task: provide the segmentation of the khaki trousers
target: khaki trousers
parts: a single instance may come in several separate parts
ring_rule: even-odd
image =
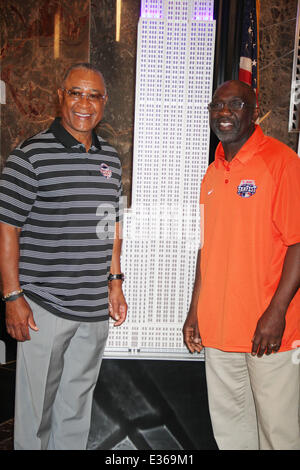
[[[300,398],[300,350],[294,350],[273,354],[259,358],[246,353],[225,352],[212,348],[205,348],[205,359],[209,406],[213,430],[216,441],[220,450],[300,450],[299,406]]]
[[[77,322],[60,318],[48,312],[30,300],[26,298],[33,312],[34,318],[39,329],[38,333],[30,330],[31,341],[18,342],[16,380],[14,444],[15,450],[82,450],[86,449],[90,426],[93,392],[97,381],[103,353],[108,333],[108,321],[92,322]]]

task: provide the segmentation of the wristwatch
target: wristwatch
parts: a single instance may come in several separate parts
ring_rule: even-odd
[[[122,282],[124,281],[125,277],[123,273],[119,273],[121,274],[109,274],[108,279],[108,281],[117,280],[122,280]]]

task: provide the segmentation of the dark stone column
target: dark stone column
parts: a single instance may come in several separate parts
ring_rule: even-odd
[[[279,139],[296,151],[298,146],[298,133],[289,133],[288,128],[293,60],[295,34],[297,10],[297,0],[261,0],[260,23],[260,91],[259,95],[260,115],[262,117],[271,110],[270,114],[262,123],[262,129],[266,134]]]
[[[46,128],[57,113],[57,95],[56,90],[65,71],[71,64],[78,62],[89,61],[90,0],[26,0],[7,0],[0,5],[1,51],[1,79],[6,83],[6,104],[1,105],[1,159],[3,165],[11,150],[21,141]]]

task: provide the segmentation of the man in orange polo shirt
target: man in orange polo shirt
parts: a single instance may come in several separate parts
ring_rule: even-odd
[[[215,156],[215,161],[210,165],[202,182],[200,201],[204,209],[204,219],[201,249],[198,256],[195,281],[191,304],[183,329],[184,340],[190,352],[200,352],[205,346],[206,372],[210,412],[215,438],[220,449],[300,449],[299,409],[300,383],[300,341],[300,159],[292,150],[274,138],[267,137],[255,123],[258,116],[255,92],[247,85],[238,81],[228,81],[217,89],[209,106],[211,128],[220,140]]]

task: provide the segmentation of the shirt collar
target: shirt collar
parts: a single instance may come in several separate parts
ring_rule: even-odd
[[[78,147],[78,146],[82,145],[81,142],[77,141],[63,126],[61,123],[61,117],[56,117],[50,126],[49,130],[66,148]],[[101,144],[97,136],[96,132],[92,129],[92,146],[96,147],[97,149],[101,150]]]
[[[246,164],[254,155],[257,151],[258,147],[262,141],[264,137],[263,131],[259,125],[255,125],[255,130],[248,140],[244,144],[239,151],[235,156],[232,161],[236,161],[237,160],[243,164]],[[215,159],[214,163],[217,169],[220,162],[224,163],[225,161],[226,163],[224,150],[221,142],[219,142],[215,154]]]

